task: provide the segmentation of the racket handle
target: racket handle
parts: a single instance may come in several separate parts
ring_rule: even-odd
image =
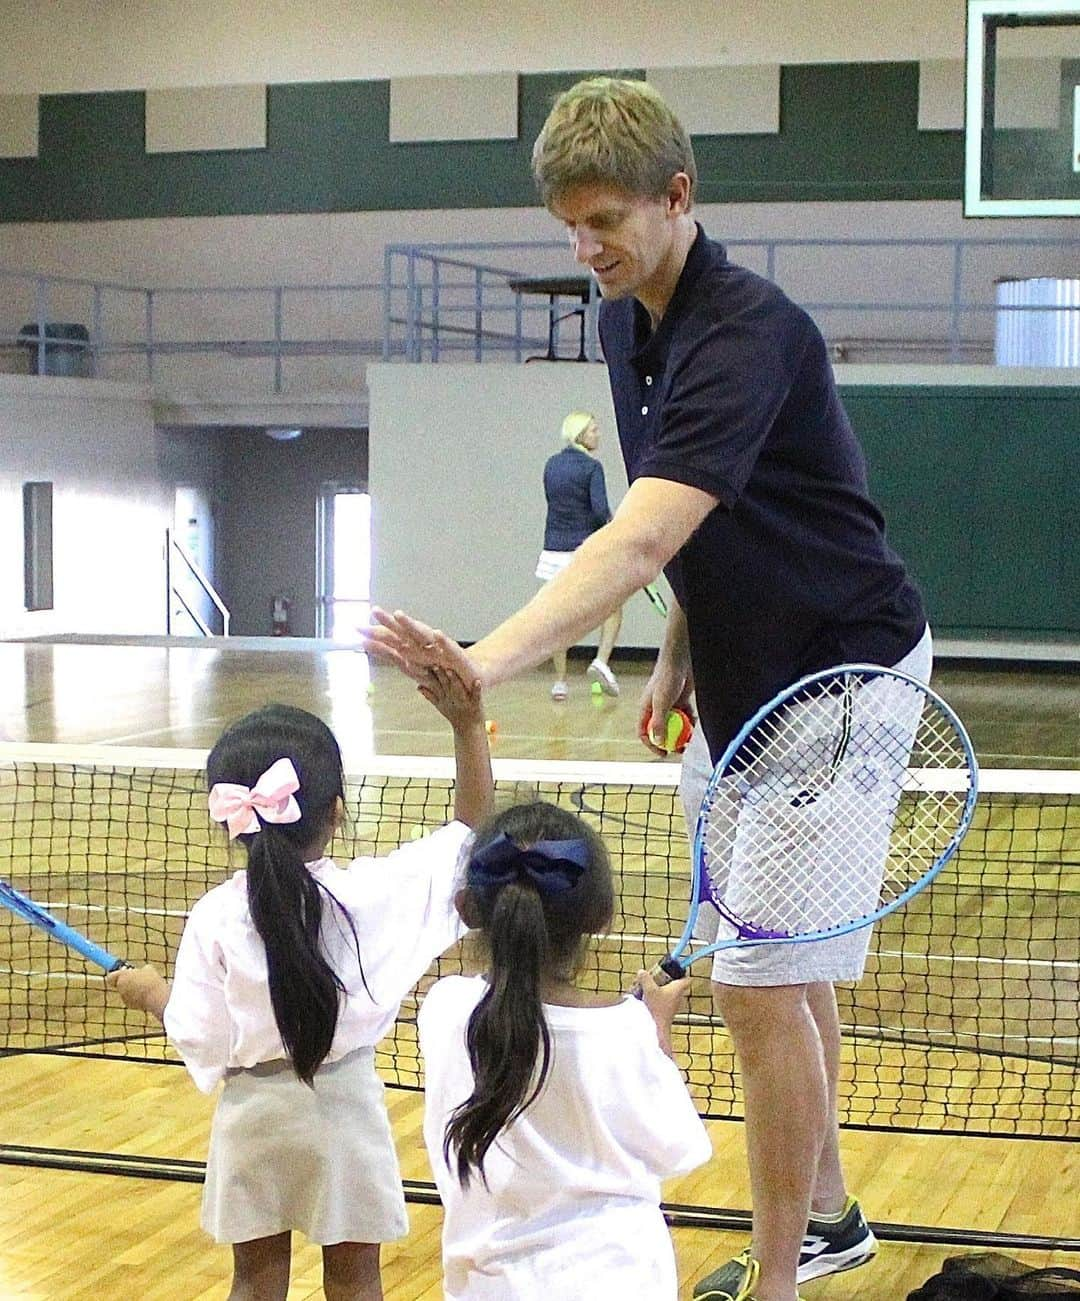
[[[683,978],[686,974],[686,969],[675,957],[669,956],[660,962],[653,970],[652,974],[657,983],[663,985]]]
[[[662,986],[685,977],[686,969],[676,958],[669,956],[653,967],[649,973],[653,978],[657,985]],[[641,999],[644,994],[640,985],[636,981],[631,991],[634,997]]]

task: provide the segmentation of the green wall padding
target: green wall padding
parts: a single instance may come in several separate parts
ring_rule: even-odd
[[[942,632],[991,631],[1080,633],[1080,567],[1076,562],[1080,515],[1080,389],[1039,388],[861,387],[843,388],[842,398],[868,456],[873,494],[885,513],[890,539],[923,586],[934,626]]]

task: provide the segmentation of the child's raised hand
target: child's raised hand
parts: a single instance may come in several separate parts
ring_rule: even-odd
[[[482,693],[478,679],[467,682],[453,670],[442,666],[432,666],[426,670],[423,676],[418,682],[418,690],[451,724],[456,731],[484,725]]]
[[[140,968],[121,967],[105,976],[105,983],[108,988],[115,989],[127,1007],[161,1017],[169,995],[169,984],[152,965],[146,965]]]

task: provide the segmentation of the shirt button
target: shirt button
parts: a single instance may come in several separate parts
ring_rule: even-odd
[[[651,386],[653,382],[652,376],[645,376],[645,384]]]
[[[646,405],[641,407],[641,413],[643,416],[648,414],[650,408]]]

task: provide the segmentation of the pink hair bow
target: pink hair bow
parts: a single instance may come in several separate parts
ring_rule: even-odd
[[[210,815],[214,821],[227,824],[230,840],[242,834],[252,834],[259,831],[262,823],[283,824],[299,821],[302,815],[293,793],[299,790],[299,780],[291,760],[286,757],[278,760],[266,770],[251,789],[239,784],[217,783],[210,789],[208,802]]]

